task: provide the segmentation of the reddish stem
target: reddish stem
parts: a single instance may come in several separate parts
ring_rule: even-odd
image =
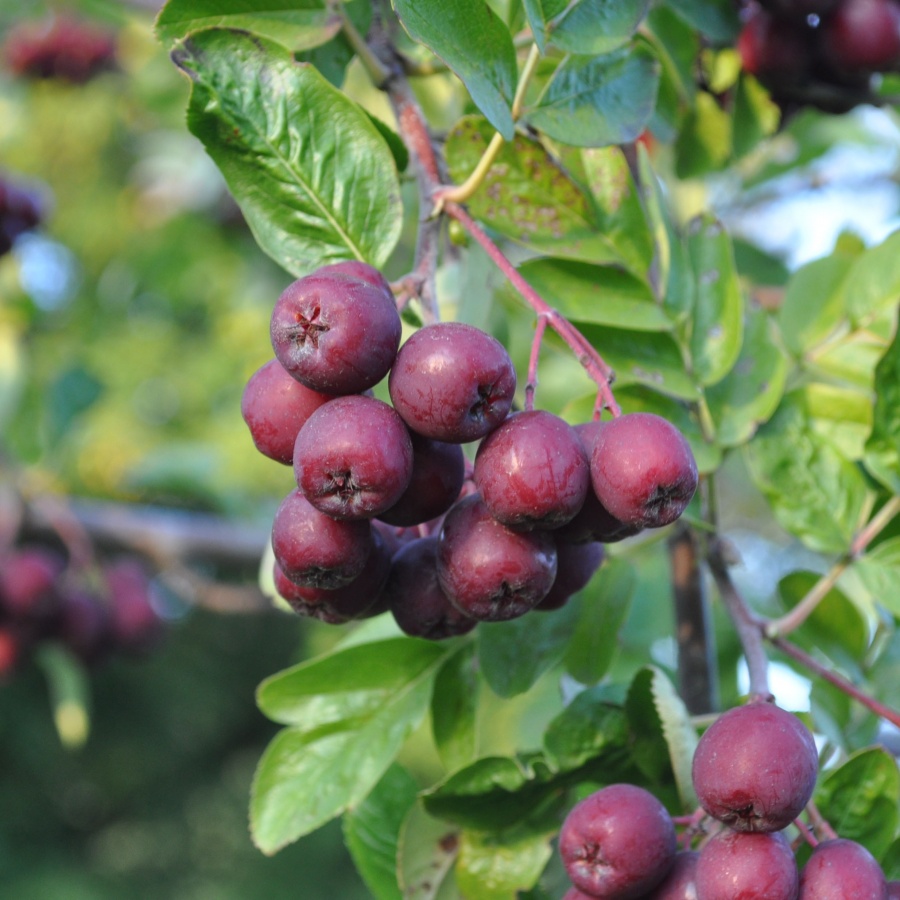
[[[546,322],[570,348],[591,379],[596,382],[605,404],[615,418],[622,412],[612,393],[610,386],[615,374],[584,336],[568,320],[547,304],[532,286],[521,276],[516,268],[484,231],[469,215],[463,207],[454,202],[446,202],[443,209],[446,214],[460,223],[479,244],[528,304],[538,315],[546,318]]]
[[[777,648],[801,664],[815,674],[833,685],[877,715],[900,728],[900,713],[875,699],[858,688],[848,680],[837,674],[831,669],[823,665],[792,643],[783,638],[774,637],[769,640]]]
[[[811,820],[812,826],[815,832],[821,835],[827,840],[837,839],[838,835],[827,820],[823,816],[815,803],[811,799],[806,808]]]
[[[534,395],[538,380],[538,367],[540,348],[547,324],[547,316],[539,315],[537,319],[530,355],[525,393],[524,409],[530,412],[534,407]]]
[[[800,818],[794,820],[794,824],[797,828],[805,842],[814,848],[818,845],[819,841],[813,833]]]

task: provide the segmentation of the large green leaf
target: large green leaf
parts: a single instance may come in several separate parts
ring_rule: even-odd
[[[666,331],[672,328],[673,322],[656,302],[648,284],[620,268],[570,260],[546,258],[527,262],[519,269],[522,275],[551,305],[572,321],[648,331]]]
[[[740,29],[740,23],[737,7],[729,0],[667,0],[667,5],[673,9],[696,29],[715,42],[725,44],[733,43]]]
[[[689,373],[685,371],[684,362],[680,349],[671,335],[663,332],[644,332],[631,329],[606,327],[584,323],[580,329],[615,371],[618,385],[644,385],[666,395],[686,400],[697,400],[699,392]]]
[[[278,42],[295,52],[321,45],[335,36],[341,27],[341,20],[331,5],[322,0],[254,0],[253,4],[244,0],[168,0],[156,20],[156,32],[161,41],[168,44],[191,33],[211,28],[229,28],[243,30]],[[346,5],[362,9],[366,4],[358,2]]]
[[[524,5],[535,41],[544,53],[548,42],[565,51],[578,54],[591,55],[606,53],[616,49],[630,39],[647,10],[650,0],[559,0],[524,0]]]
[[[854,264],[846,283],[846,308],[851,319],[856,327],[865,326],[875,318],[887,311],[896,315],[897,299],[900,295],[900,231],[894,233],[879,245],[861,254]]]
[[[260,686],[257,702],[268,717],[293,726],[279,732],[265,751],[255,775],[251,805],[251,828],[255,842],[266,853],[274,852],[361,801],[384,774],[410,732],[421,722],[427,712],[434,676],[447,651],[441,647],[404,637],[350,647],[271,676]]]
[[[750,309],[744,327],[744,338],[739,357],[726,377],[706,391],[706,399],[716,428],[716,443],[723,447],[732,447],[746,442],[753,436],[760,424],[768,420],[776,409],[784,392],[788,371],[788,360],[780,345],[779,336],[770,316],[762,310]]]
[[[802,392],[795,392],[786,397],[774,417],[758,431],[755,439],[746,446],[746,455],[754,481],[767,498],[780,524],[810,547],[821,552],[840,553],[848,549],[869,501],[868,489],[863,474],[830,443],[817,433],[806,409]]]
[[[705,91],[699,91],[678,134],[675,144],[676,172],[680,179],[696,178],[722,168],[732,155],[732,119],[712,95]]]
[[[625,560],[613,557],[606,560],[583,591],[580,615],[565,655],[566,670],[578,681],[587,685],[595,684],[605,675],[611,664],[618,645],[618,633],[628,611],[636,582],[633,566]]]
[[[464,831],[461,837],[456,867],[456,880],[462,895],[480,900],[516,900],[519,891],[531,889],[536,883],[553,852],[549,833],[502,834],[498,835],[479,832]]]
[[[630,142],[638,137],[653,113],[660,73],[659,63],[645,45],[639,45],[602,56],[567,56],[559,66],[541,95],[537,105],[525,110],[523,118],[530,125],[562,143],[584,147],[599,147]]]
[[[821,812],[841,837],[861,842],[878,859],[886,851],[894,838],[898,823],[898,806],[900,802],[900,776],[895,759],[883,747],[864,749],[853,755],[840,767],[826,775],[817,789],[815,798]]]
[[[629,269],[644,279],[652,264],[654,249],[653,237],[645,213],[639,192],[622,149],[617,146],[602,148],[582,148],[564,155],[565,165],[575,167],[571,154],[577,152],[580,156],[579,177],[583,179],[593,198],[600,231]],[[598,263],[604,260],[595,257],[587,261]]]
[[[448,67],[463,81],[475,104],[501,135],[508,140],[513,139],[514,129],[511,108],[518,76],[515,50],[510,32],[484,0],[455,0],[451,4],[441,0],[391,0],[404,27],[413,39],[423,44],[447,63]]]
[[[896,618],[900,619],[900,598],[897,591],[897,586],[900,581],[900,537],[893,537],[881,542],[856,561],[856,565],[865,586],[871,593],[874,600],[884,606]]]
[[[402,896],[398,881],[397,865],[399,837],[404,820],[416,802],[418,787],[414,779],[405,769],[395,764],[390,767],[366,799],[356,807],[345,814],[343,822],[344,840],[358,871],[375,900],[401,900]]]
[[[845,314],[842,286],[854,258],[842,253],[835,254],[808,263],[796,271],[790,280],[778,313],[778,321],[787,348],[796,356],[800,357],[827,337],[838,325]]]
[[[436,746],[441,760],[447,769],[452,771],[472,761],[476,754],[477,740],[476,717],[480,683],[477,675],[474,655],[475,645],[469,641],[447,659],[438,672],[435,682],[431,706],[432,730]]]
[[[299,276],[323,264],[356,257],[379,267],[385,262],[396,243],[403,220],[396,167],[387,144],[366,114],[308,64],[296,63],[288,50],[278,44],[240,32],[214,29],[189,36],[173,50],[173,60],[193,79],[187,124],[222,171],[260,246],[289,272]]]
[[[875,399],[873,428],[865,446],[864,465],[893,494],[900,495],[900,331],[897,332],[891,345],[878,365],[875,374]]]
[[[455,883],[454,866],[459,848],[460,835],[456,828],[427,814],[418,802],[411,808],[401,829],[398,852],[398,874],[404,900],[460,900],[460,894]]]
[[[744,305],[734,261],[730,238],[721,223],[709,214],[693,219],[688,228],[687,245],[695,277],[696,295],[693,311],[690,346],[693,374],[699,382],[705,385],[713,385],[722,380],[731,369],[739,354],[742,345]]]
[[[481,624],[477,630],[477,637],[480,669],[485,679],[495,693],[502,697],[512,697],[529,690],[540,676],[562,660],[578,620],[578,604],[570,601],[560,610],[538,614],[534,613],[508,622]]]
[[[621,258],[615,247],[599,224],[590,199],[559,162],[551,156],[541,143],[517,133],[511,142],[505,142],[479,189],[468,203],[472,215],[495,230],[528,246],[571,257],[604,261],[616,261]],[[461,183],[479,162],[494,132],[493,127],[481,116],[467,116],[457,123],[446,139],[446,152],[451,178]]]

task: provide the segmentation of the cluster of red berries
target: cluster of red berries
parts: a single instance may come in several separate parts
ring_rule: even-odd
[[[18,237],[25,233],[34,229],[40,224],[44,216],[43,201],[36,191],[6,177],[0,177],[0,256],[9,252]]]
[[[16,76],[38,79],[57,79],[77,84],[85,83],[100,72],[114,68],[116,59],[116,44],[114,36],[107,30],[66,14],[56,14],[45,19],[23,21],[11,28],[4,39],[0,54],[5,68]]]
[[[900,70],[900,3],[894,0],[752,0],[744,9],[745,20],[737,44],[744,68],[759,78],[781,105],[789,109],[811,104],[832,112],[843,112],[868,99],[873,74]]]
[[[63,554],[42,545],[23,544],[5,549],[0,556],[0,676],[7,677],[24,666],[41,641],[54,641],[65,647],[86,665],[96,665],[116,652],[128,655],[142,655],[156,645],[163,635],[164,625],[151,602],[150,579],[143,565],[134,557],[124,556],[99,565],[74,571]]]
[[[406,634],[435,639],[466,633],[479,621],[506,621],[536,609],[555,609],[583,587],[603,560],[603,544],[673,521],[683,512],[697,486],[697,466],[682,433],[660,416],[636,413],[573,427],[555,415],[539,410],[512,411],[517,375],[507,351],[494,337],[472,326],[451,322],[424,326],[401,344],[401,321],[389,285],[377,270],[360,262],[331,264],[291,284],[277,300],[270,323],[275,357],[251,376],[243,395],[242,412],[257,448],[266,456],[294,467],[297,486],[279,506],[272,528],[276,588],[298,613],[337,623],[390,610]],[[390,405],[374,397],[370,390],[387,376]],[[461,445],[480,441],[473,465],[466,462]]]
[[[611,784],[574,805],[560,830],[559,851],[573,886],[563,900],[637,900],[826,900],[844,898],[883,900],[900,896],[900,882],[889,884],[876,860],[860,843],[838,837],[817,843],[801,872],[784,829],[797,819],[812,796],[818,772],[818,758],[813,736],[798,718],[770,703],[756,701],[724,713],[701,737],[694,756],[692,772],[694,787],[703,810],[718,828],[701,842],[700,849],[679,849],[674,822],[657,797],[642,788],[627,784]]]

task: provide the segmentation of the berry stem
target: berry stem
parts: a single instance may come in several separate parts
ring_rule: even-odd
[[[806,807],[814,832],[828,840],[836,839],[838,835],[827,820],[823,816],[814,801],[810,800]]]
[[[534,409],[534,395],[538,380],[538,367],[540,348],[548,321],[546,315],[538,315],[530,354],[525,394],[524,407],[527,412]]]
[[[766,637],[773,638],[788,634],[803,624],[837,582],[840,577],[859,556],[863,554],[870,543],[891,521],[900,511],[900,497],[892,497],[856,536],[849,549],[809,591],[791,611],[777,619],[770,621],[766,626]]]
[[[819,842],[815,835],[805,823],[798,817],[793,823],[800,833],[804,841],[812,847],[816,847]]]
[[[435,197],[438,210],[447,202],[463,203],[469,199],[480,187],[490,170],[504,143],[504,139],[499,132],[495,132],[484,153],[470,175],[462,184],[440,189]],[[511,109],[511,115],[514,122],[519,118],[525,93],[533,75],[540,57],[540,52],[536,44],[532,43],[529,53],[520,76]]]
[[[444,213],[459,222],[484,250],[532,309],[540,316],[545,316],[548,324],[572,350],[581,365],[596,384],[603,397],[604,403],[615,418],[621,415],[621,410],[612,393],[610,385],[615,376],[613,372],[587,340],[565,317],[548,305],[532,286],[522,277],[512,263],[462,206],[452,201],[444,204]]]
[[[769,639],[772,645],[802,665],[816,675],[827,681],[874,713],[900,728],[900,713],[893,709],[883,704],[868,694],[856,687],[853,683],[839,675],[832,669],[825,666],[794,644],[781,637],[774,637]]]

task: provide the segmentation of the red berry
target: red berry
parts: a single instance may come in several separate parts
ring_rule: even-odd
[[[851,900],[856,897],[868,900],[886,900],[889,896],[884,875],[878,863],[865,847],[851,840],[841,838],[820,842],[804,866],[800,879],[799,900]]]
[[[702,848],[696,867],[696,900],[796,900],[798,887],[798,870],[792,850],[783,833],[745,833],[726,829],[708,841]]]

